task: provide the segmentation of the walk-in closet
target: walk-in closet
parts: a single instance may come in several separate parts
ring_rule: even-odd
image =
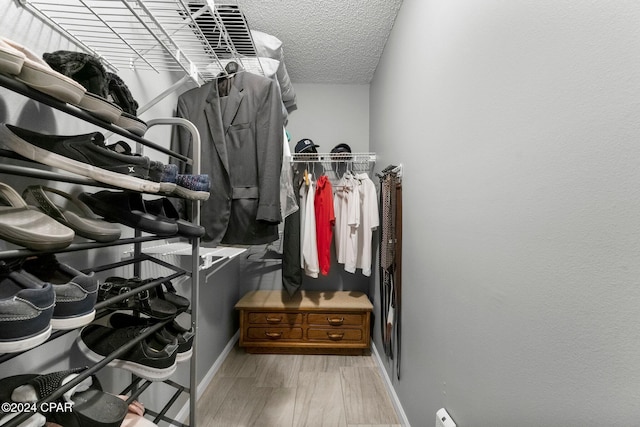
[[[0,0],[0,426],[384,427],[640,426],[638,340],[638,216],[640,60],[640,4],[628,1],[368,0]]]

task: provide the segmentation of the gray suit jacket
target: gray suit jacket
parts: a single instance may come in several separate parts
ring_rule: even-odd
[[[202,173],[211,177],[211,197],[201,204],[201,223],[207,231],[202,240],[230,244],[263,244],[278,240],[277,224],[281,221],[279,180],[282,162],[283,121],[280,93],[275,81],[247,72],[241,72],[232,77],[232,85],[227,97],[220,98],[216,81],[211,81],[198,88],[187,91],[178,98],[177,115],[190,120],[198,129],[202,142]],[[171,148],[183,154],[192,155],[190,134],[181,127],[174,135]],[[190,173],[187,167],[184,173]]]

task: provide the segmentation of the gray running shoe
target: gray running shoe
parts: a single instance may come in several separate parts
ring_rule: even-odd
[[[0,279],[0,353],[21,352],[37,346],[46,341],[50,336],[52,327],[50,323],[52,318],[55,302],[55,295],[52,285],[48,283],[38,283],[32,280],[20,271],[4,271]]]

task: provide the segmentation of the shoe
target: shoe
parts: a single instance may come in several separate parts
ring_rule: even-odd
[[[210,182],[209,176],[205,174],[201,175],[197,175],[179,174],[176,178],[176,183],[177,185],[173,191],[174,195],[188,199],[195,200],[206,200],[209,198]]]
[[[82,85],[87,91],[77,105],[81,108],[86,110],[91,114],[101,119],[110,123],[115,123],[122,113],[122,109],[116,104],[111,102],[107,99],[109,95],[107,73],[99,58],[85,53],[62,50],[43,54],[43,58],[47,64],[56,71],[72,79]]]
[[[113,122],[115,125],[127,130],[134,134],[138,136],[143,136],[145,133],[148,127],[146,123],[140,119],[133,115],[131,115],[123,111],[120,116]]]
[[[127,115],[136,116],[139,104],[133,97],[129,89],[122,79],[116,74],[107,71],[108,88],[109,96]]]
[[[185,220],[180,219],[179,215],[176,209],[169,199],[165,198],[159,198],[161,199],[149,200],[144,201],[145,208],[147,212],[158,217],[175,223],[178,228],[178,235],[188,238],[194,238],[201,237],[205,234],[205,230],[203,226],[196,225]]]
[[[176,351],[178,346],[177,341],[167,342],[156,334],[152,334],[139,342],[131,349],[110,362],[108,366],[121,368],[127,370],[140,377],[153,381],[162,381],[170,377],[176,371]],[[78,347],[89,360],[97,362],[137,338],[147,330],[147,328],[135,326],[115,329],[95,324],[91,324],[83,328],[77,340]]]
[[[115,124],[123,113],[121,108],[115,104],[99,96],[87,91],[77,106],[85,110],[94,116],[109,123]]]
[[[107,149],[104,143],[104,136],[98,132],[88,134],[69,136],[46,135],[31,131],[7,124],[1,124],[0,129],[0,138],[6,147],[28,159],[87,177],[103,183],[130,190],[157,193],[159,189],[159,184],[144,179],[148,174],[150,160],[146,157],[122,155]]]
[[[110,221],[116,222],[153,234],[160,236],[174,236],[178,231],[178,225],[174,222],[160,218],[147,212],[141,194],[132,192],[115,192],[104,190],[93,194],[84,192],[79,195],[79,199],[87,205],[96,214],[101,216]]]
[[[158,161],[150,161],[149,174],[148,180],[160,183],[160,193],[171,194],[174,192],[176,185],[176,181],[178,173],[178,165],[174,164],[164,164]]]
[[[71,244],[75,235],[73,230],[63,225],[41,212],[28,206],[26,202],[12,187],[0,182],[0,238],[15,244],[34,250],[52,250],[65,248]]]
[[[4,272],[0,280],[0,353],[20,352],[38,346],[49,338],[52,328],[50,323],[52,318],[55,302],[55,295],[52,285],[48,283],[42,284],[35,282],[22,273],[17,271]]]
[[[28,259],[22,263],[22,268],[38,281],[51,283],[55,294],[55,306],[51,322],[52,329],[67,330],[77,328],[91,323],[95,317],[95,307],[98,291],[98,280],[93,273],[87,275],[68,265],[58,262],[54,254],[50,254]]]
[[[77,235],[103,243],[115,241],[120,238],[121,230],[119,226],[93,217],[90,208],[75,197],[60,190],[39,185],[34,185],[26,188],[23,192],[23,197],[27,202],[33,200],[34,204],[43,212],[60,223],[72,229]],[[58,195],[68,203],[66,209],[55,203],[52,199],[53,195]]]
[[[175,164],[163,164],[163,162],[151,160],[149,166],[149,173],[146,179],[160,183],[160,191],[164,193],[171,193],[176,186],[175,182],[178,174],[178,166]],[[139,156],[141,155],[133,152],[129,144],[124,141],[118,141],[118,142],[105,146],[109,149],[117,153],[129,155]]]
[[[127,410],[127,404],[116,396],[103,392],[98,380],[95,376],[89,376],[69,390],[60,398],[52,402],[70,410],[49,411],[45,412],[48,421],[67,427],[119,427],[126,416]],[[0,380],[0,398],[4,402],[35,403],[47,397],[82,373],[87,368],[77,368],[42,375],[34,374],[26,374],[9,377]]]
[[[133,296],[127,298],[110,304],[107,308],[111,310],[131,310],[137,313],[145,314],[151,318],[158,320],[166,320],[176,316],[178,313],[178,307],[170,302],[158,297],[156,292],[152,292],[149,290],[143,290]],[[98,301],[103,302],[137,288],[155,279],[142,280],[138,278],[125,279],[120,277],[113,276],[108,278],[99,286],[98,297]]]
[[[176,357],[176,362],[181,363],[190,359],[192,355],[192,347],[195,334],[193,327],[187,327],[182,325],[177,318],[170,322],[156,333],[159,334],[169,341],[177,340],[178,345]],[[118,312],[111,315],[109,319],[109,324],[114,328],[122,328],[134,326],[143,327],[155,324],[155,320]]]
[[[76,105],[80,102],[86,90],[83,86],[76,82],[72,79],[59,73],[54,70],[43,60],[27,48],[14,41],[4,38],[0,39],[6,44],[22,53],[25,57],[24,62],[20,71],[17,75],[16,79],[37,90],[64,102]]]
[[[4,41],[5,40],[0,39],[0,72],[13,75],[16,75],[20,73],[26,57],[24,53],[16,49]]]

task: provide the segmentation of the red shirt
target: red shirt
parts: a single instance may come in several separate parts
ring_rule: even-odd
[[[316,234],[318,258],[321,275],[327,275],[329,271],[331,262],[330,256],[333,228],[335,221],[332,187],[328,178],[324,174],[318,178],[316,185],[315,201]]]

